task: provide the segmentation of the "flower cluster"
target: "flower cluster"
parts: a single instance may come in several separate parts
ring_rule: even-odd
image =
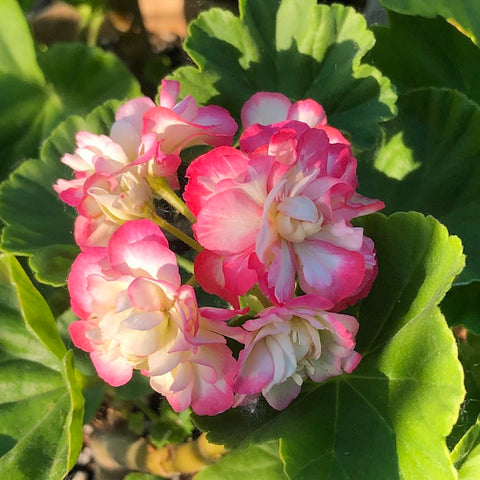
[[[237,125],[226,110],[216,106],[199,107],[191,96],[176,104],[180,84],[163,80],[158,107],[148,98],[133,99],[119,108],[109,136],[80,132],[77,136],[77,150],[61,160],[75,171],[74,180],[59,180],[54,187],[61,199],[79,210],[74,235],[82,251],[73,265],[68,281],[73,312],[80,318],[69,327],[74,344],[89,353],[99,376],[115,387],[129,381],[135,368],[148,377],[154,390],[164,395],[177,412],[190,406],[198,414],[213,415],[263,395],[272,408],[283,409],[297,396],[307,377],[316,383],[354,369],[362,357],[354,349],[358,323],[355,318],[338,312],[367,295],[377,272],[374,245],[350,220],[381,209],[384,203],[357,194],[356,162],[346,137],[328,124],[324,109],[312,99],[293,103],[282,94],[259,92],[246,101],[241,114],[243,128],[237,149],[232,144]],[[159,225],[196,250],[193,280],[182,285],[176,257]],[[156,214],[154,198],[163,197],[193,222],[194,239]],[[214,148],[190,162],[183,202],[175,193],[181,150],[200,143]],[[199,307],[193,286],[197,281],[204,290],[231,303],[231,309]],[[225,339],[234,339],[242,348],[236,359]],[[245,294],[256,299],[249,308],[241,308]],[[243,325],[232,327],[228,321],[242,314]]]

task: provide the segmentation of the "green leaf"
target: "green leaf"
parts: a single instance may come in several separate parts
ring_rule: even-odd
[[[451,455],[456,468],[458,469],[458,476],[459,480],[477,480],[480,476],[480,419],[477,419],[477,423],[471,427],[465,435],[456,446]]]
[[[242,480],[246,478],[253,478],[256,480],[287,480],[288,478],[283,470],[283,464],[279,456],[279,451],[278,441],[257,445],[252,445],[245,449],[234,451],[228,454],[217,463],[209,466],[201,471],[195,476],[195,480]]]
[[[75,134],[81,130],[87,130],[93,133],[108,133],[119,102],[111,101],[96,109],[84,118],[77,116],[70,117],[56,128],[42,147],[40,159],[29,160],[20,165],[0,187],[0,217],[6,225],[3,230],[0,243],[2,249],[8,252],[29,257],[30,266],[39,281],[56,286],[64,285],[67,275],[73,261],[79,250],[74,241],[73,234],[73,226],[76,215],[74,209],[63,203],[52,187],[58,178],[70,178],[73,172],[60,161],[63,154],[73,152],[75,148]]]
[[[17,3],[12,0],[7,0],[0,8],[0,28],[0,47],[0,90],[2,94],[0,98],[0,155],[3,160],[0,166],[0,178],[5,177],[19,161],[32,156],[37,157],[39,145],[63,119],[72,114],[85,115],[94,108],[109,99],[123,99],[141,94],[139,84],[117,57],[98,48],[88,47],[82,44],[56,44],[46,51],[38,53],[38,59],[34,55],[33,42],[29,34],[26,21]]]
[[[209,430],[208,439],[231,448],[280,438],[281,455],[289,478],[297,480],[324,479],[409,479],[428,478],[455,479],[455,473],[445,440],[455,422],[464,393],[462,368],[458,360],[455,340],[436,304],[440,301],[463,266],[464,260],[459,239],[448,235],[447,229],[431,217],[426,218],[417,213],[398,213],[387,218],[381,215],[370,216],[363,220],[366,232],[376,243],[379,273],[370,294],[358,310],[359,330],[357,347],[364,357],[356,371],[319,385],[305,385],[303,394],[283,412],[274,412],[262,402],[233,409],[215,418],[194,417],[200,429]]]
[[[480,202],[477,195],[480,189],[480,108],[461,93],[446,89],[426,88],[409,92],[399,97],[399,116],[386,125],[386,139],[375,160],[376,173],[359,167],[360,184],[364,193],[382,199],[386,204],[386,211],[414,210],[433,215],[448,227],[450,232],[461,237],[467,256],[467,266],[455,283],[464,284],[480,279]]]
[[[83,399],[76,381],[71,352],[66,350],[56,330],[54,319],[46,303],[33,286],[13,256],[3,255],[0,259],[0,309],[2,321],[2,329],[0,335],[0,406],[0,477],[7,479],[52,479],[63,478],[73,466],[82,444]]]
[[[44,81],[44,77],[36,61],[34,44],[28,24],[17,0],[3,0],[0,3],[0,72],[12,74],[41,85]]]
[[[411,15],[418,15],[431,18],[439,15],[455,25],[464,33],[470,37],[477,45],[480,45],[480,5],[478,2],[469,0],[432,0],[428,1],[422,0],[380,0],[381,4],[388,9],[400,13]]]
[[[375,45],[368,55],[368,59],[387,76],[402,92],[414,88],[436,86],[458,90],[480,104],[480,85],[477,80],[480,75],[480,50],[467,38],[441,18],[429,19],[389,13],[389,27],[378,27],[374,30],[377,41]]]
[[[362,58],[374,44],[373,34],[366,27],[365,19],[351,8],[338,5],[331,6],[319,5],[313,0],[290,0],[263,2],[245,0],[240,2],[240,17],[219,9],[212,9],[190,24],[189,34],[184,47],[198,67],[181,67],[172,76],[182,83],[182,95],[191,94],[201,103],[216,103],[227,108],[238,118],[242,105],[256,91],[279,91],[294,100],[312,97],[324,106],[330,123],[350,135],[357,148],[366,148],[375,143],[380,132],[378,122],[391,118],[395,112],[395,95],[388,80],[375,68],[362,62]]]

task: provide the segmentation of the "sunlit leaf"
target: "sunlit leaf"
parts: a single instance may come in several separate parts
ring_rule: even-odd
[[[454,27],[439,17],[431,19],[389,13],[389,27],[376,27],[374,30],[377,40],[375,45],[368,55],[368,60],[381,70],[383,74],[387,75],[401,92],[414,88],[435,86],[455,89],[463,93],[480,104],[480,84],[478,80],[480,73],[480,49]]]
[[[378,123],[392,117],[395,111],[395,95],[388,80],[374,67],[362,62],[362,58],[374,44],[374,37],[366,27],[365,19],[351,8],[338,5],[331,6],[319,5],[313,0],[291,0],[263,2],[245,0],[240,2],[240,18],[224,10],[214,9],[202,14],[190,26],[190,33],[184,47],[197,65],[179,68],[172,76],[182,83],[182,94],[191,94],[202,103],[217,103],[227,108],[238,118],[243,103],[256,91],[279,91],[294,100],[312,97],[325,107],[330,124],[348,133],[357,148],[366,148],[375,143],[379,134]]]
[[[71,352],[66,350],[56,330],[54,319],[46,303],[32,285],[14,257],[3,254],[0,258],[0,309],[2,321],[0,336],[0,477],[7,479],[54,479],[63,478],[73,466],[82,444],[83,398],[76,381]]]
[[[117,57],[98,48],[88,47],[82,44],[56,44],[46,51],[39,51],[36,59],[33,43],[26,20],[16,0],[4,0],[0,6],[0,98],[0,155],[2,159],[0,166],[0,178],[4,178],[21,161],[27,158],[38,156],[40,144],[63,119],[72,114],[85,115],[94,108],[109,99],[122,99],[141,95],[139,84],[124,65]]]
[[[439,15],[453,24],[466,35],[467,35],[478,45],[480,45],[480,3],[470,0],[432,0],[428,1],[422,0],[380,0],[380,3],[387,8],[396,12],[411,15],[418,15],[431,18]]]
[[[456,281],[458,285],[480,279],[480,202],[478,198],[480,185],[480,108],[460,93],[449,89],[426,88],[413,91],[399,97],[399,116],[386,124],[387,135],[383,146],[379,151],[374,165],[380,173],[360,171],[360,184],[363,192],[382,199],[386,204],[386,211],[414,210],[433,215],[446,225],[451,233],[461,237],[467,257],[466,268]],[[403,173],[399,175],[399,165],[403,166]]]
[[[199,472],[195,477],[196,480],[243,480],[246,478],[251,478],[257,480],[287,480],[288,478],[283,470],[283,464],[279,456],[279,450],[278,441],[250,446],[245,449],[237,450],[230,453],[223,457],[219,462],[212,465]]]

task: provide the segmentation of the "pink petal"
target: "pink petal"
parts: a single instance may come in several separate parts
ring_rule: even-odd
[[[132,305],[141,310],[146,311],[165,311],[172,307],[173,301],[177,292],[176,286],[171,285],[140,277],[133,280],[128,287],[128,295]]]
[[[71,301],[72,308],[75,314],[83,320],[87,320],[92,312],[92,298],[88,290],[88,277],[93,274],[102,274],[102,269],[101,262],[104,262],[106,258],[106,249],[102,248],[90,248],[79,254],[73,263],[67,282]]]
[[[147,275],[158,280],[163,280],[174,286],[180,286],[180,279],[175,254],[170,250],[165,236],[155,224],[148,220],[133,220],[123,224],[112,236],[108,246],[108,255],[111,267],[124,274],[133,274],[137,276]]]
[[[312,128],[327,124],[327,120],[326,114],[322,106],[313,100],[309,99],[298,101],[292,104],[288,111],[287,118],[290,120],[297,120],[306,123]]]
[[[174,107],[180,91],[180,83],[176,81],[172,80],[162,79],[161,84],[160,93],[159,98],[160,96],[160,105],[167,108],[171,109]]]
[[[133,369],[130,363],[126,360],[120,357],[112,361],[105,361],[103,356],[94,351],[90,355],[93,364],[100,378],[109,384],[116,387],[126,384],[132,377]]]
[[[93,351],[93,347],[90,340],[86,335],[87,332],[93,328],[92,324],[86,321],[75,321],[70,325],[68,329],[73,342],[75,346],[87,352]]]
[[[235,308],[239,308],[238,296],[246,293],[256,282],[256,273],[248,267],[248,261],[245,255],[222,256],[208,250],[204,250],[197,255],[195,262],[195,277],[204,290],[209,293],[220,296],[232,304]]]
[[[349,251],[326,242],[311,240],[294,246],[295,251],[299,261],[298,277],[300,286],[305,293],[317,294],[334,302],[338,302],[351,295],[361,284],[365,271],[365,261],[363,255],[357,252]]]
[[[189,180],[185,188],[184,198],[192,213],[196,216],[206,200],[215,193],[219,183],[224,180],[233,180],[244,175],[249,165],[249,158],[241,152],[231,147],[224,146],[216,148],[194,160],[187,169],[186,176]]]
[[[266,125],[279,122],[286,120],[291,103],[287,97],[280,93],[262,92],[258,92],[253,95],[245,103],[241,111],[241,117],[243,128],[246,129],[250,126],[257,123],[259,124]]]
[[[241,190],[229,190],[218,194],[208,200],[198,215],[197,222],[194,226],[194,232],[199,243],[207,249],[221,252],[238,253],[247,250],[253,250],[260,221],[264,209]]]
[[[243,394],[253,394],[261,392],[262,389],[271,382],[274,377],[275,369],[275,365],[271,356],[270,352],[263,341],[253,344],[253,347],[241,351],[239,357],[239,371],[237,380],[235,386],[235,392]]]

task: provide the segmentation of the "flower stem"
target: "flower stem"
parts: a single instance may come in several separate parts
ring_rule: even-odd
[[[267,308],[273,305],[273,304],[263,293],[260,289],[257,283],[249,290],[248,294],[249,293],[255,296],[262,305],[266,308]]]
[[[149,218],[154,222],[161,228],[166,231],[170,233],[183,242],[195,250],[199,252],[203,250],[203,247],[195,240],[167,221],[154,213],[150,212]]]
[[[150,177],[148,180],[150,186],[154,192],[156,194],[166,201],[193,224],[196,220],[184,202],[173,190],[168,183],[165,177]]]
[[[195,273],[194,272],[194,265],[191,261],[180,255],[176,254],[177,262],[179,266],[180,267],[187,272],[191,274]]]

